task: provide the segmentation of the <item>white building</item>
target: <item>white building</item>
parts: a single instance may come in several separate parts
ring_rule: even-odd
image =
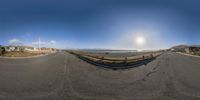
[[[14,46],[5,46],[4,48],[6,49],[4,50],[8,52],[13,51],[18,51],[18,49]]]
[[[33,47],[27,46],[5,46],[4,49],[5,47],[5,51],[9,52],[14,51],[38,51],[38,49]]]

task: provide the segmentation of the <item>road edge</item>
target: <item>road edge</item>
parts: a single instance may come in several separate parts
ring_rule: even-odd
[[[193,57],[200,58],[200,56],[193,55],[184,53],[179,52],[175,52],[178,54],[188,56]]]
[[[58,52],[53,52],[55,53],[46,54],[33,56],[25,57],[6,57],[0,56],[0,58],[5,59],[28,59],[26,58],[30,59],[28,58],[34,58],[46,56],[51,55],[56,53]]]

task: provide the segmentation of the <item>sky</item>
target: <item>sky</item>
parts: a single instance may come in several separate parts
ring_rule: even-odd
[[[37,47],[38,43],[38,38],[40,38],[42,47],[52,47],[66,49],[126,49],[130,50],[141,49],[152,49],[150,50],[169,48],[172,46],[181,44],[196,45],[200,44],[200,9],[200,0],[0,0],[0,45],[28,45]]]

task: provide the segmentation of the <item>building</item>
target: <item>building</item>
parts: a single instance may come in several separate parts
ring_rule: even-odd
[[[187,50],[185,49],[189,47],[186,45],[177,45],[179,46],[175,46],[171,48],[170,47],[170,51],[177,52],[187,52],[184,50]]]
[[[6,52],[17,51],[38,51],[38,49],[33,47],[27,46],[2,46],[5,50]]]
[[[20,48],[23,48],[23,51],[38,51],[38,49],[33,47],[27,46],[23,46]]]
[[[6,52],[16,51],[20,51],[18,50],[20,49],[14,46],[4,46]]]
[[[29,46],[0,46],[2,48],[6,51],[5,52],[19,51],[23,51],[34,52],[38,51],[43,52],[54,52],[58,50],[54,48],[45,48],[47,47],[37,48]]]

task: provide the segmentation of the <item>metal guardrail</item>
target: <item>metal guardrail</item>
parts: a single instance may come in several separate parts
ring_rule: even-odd
[[[135,58],[131,57],[117,58],[119,59],[115,58],[112,58],[100,56],[91,55],[79,52],[69,52],[71,53],[79,57],[79,58],[82,57],[80,58],[85,58],[89,60],[91,60],[95,62],[104,63],[130,63],[139,61],[144,60],[152,59],[157,57],[157,56],[161,55],[161,53],[155,54],[157,55],[149,54],[149,56],[146,56],[142,55],[144,56],[139,55],[142,57],[137,57]]]
[[[145,55],[146,55],[145,57],[144,55],[139,57],[134,58],[135,56],[134,57],[130,57],[118,58],[119,59],[115,58],[112,58],[100,56],[98,56],[87,54],[83,52],[79,52],[67,51],[70,53],[77,56],[79,58],[87,62],[96,66],[101,66],[99,67],[107,68],[115,70],[120,69],[127,69],[140,66],[142,65],[146,65],[148,63],[152,61],[162,54],[164,53],[162,52],[155,52],[152,54],[148,54],[148,57],[146,53]]]

